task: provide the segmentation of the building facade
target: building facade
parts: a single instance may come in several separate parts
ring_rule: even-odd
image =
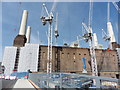
[[[90,50],[87,48],[82,48],[66,47],[61,47],[57,46],[57,47],[54,46],[53,48],[52,61],[53,59],[52,64],[52,68],[53,72],[60,72],[58,71],[62,72],[77,73],[82,74],[83,68],[83,64],[84,66],[82,59],[82,58],[86,58],[86,68],[88,72],[87,74],[91,75],[92,74],[91,71],[91,67],[90,54]],[[117,78],[115,77],[119,76],[119,69],[120,57],[119,59],[120,51],[118,54],[118,50],[110,50],[96,49],[96,55],[98,71],[99,76],[103,76]],[[38,65],[39,65],[38,71],[46,71],[47,69],[47,46],[40,46],[40,55],[39,55],[40,57]]]
[[[27,31],[29,33],[25,33],[26,31],[27,22],[28,16],[28,11],[26,10],[24,10],[21,22],[20,31],[19,29],[19,34],[15,37],[14,41],[13,46],[5,47],[3,59],[2,64],[5,68],[5,72],[4,73],[9,75],[14,72],[25,72],[29,70],[30,70],[33,72],[43,72],[47,70],[47,66],[48,58],[47,60],[48,51],[48,47],[44,45],[34,44],[30,44],[30,34],[31,28],[29,25]],[[66,45],[68,44],[64,44],[67,46],[53,46],[52,53],[52,71],[55,72],[60,72],[77,73],[82,74],[83,69],[83,63],[82,58],[86,58],[86,70],[89,72],[86,74],[92,75],[91,68],[90,51],[91,50],[87,48],[71,47]],[[119,45],[113,42],[112,41],[113,46],[112,47],[114,46],[114,49],[112,50],[97,49],[95,50],[96,54],[97,65],[98,69],[98,74],[99,76],[103,76],[115,78],[120,78],[120,72],[119,74],[120,66],[120,49]],[[119,49],[116,49],[117,48]]]
[[[19,72],[26,72],[29,70],[31,70],[33,72],[45,72],[47,69],[47,61],[48,63],[47,56],[47,46],[43,46],[36,44],[25,44],[25,46],[23,47],[18,48],[16,47],[6,47],[4,53],[2,65],[6,66],[5,67],[5,74],[10,74],[16,71]],[[83,63],[82,58],[86,58],[86,69],[88,73],[87,74],[91,75],[91,67],[90,54],[90,50],[87,48],[66,47],[53,46],[52,57],[52,71],[55,72],[60,72],[77,73],[82,74],[83,68]],[[96,55],[98,71],[99,76],[104,76],[108,77],[117,78],[119,75],[119,70],[120,64],[119,66],[120,60],[119,62],[120,49],[114,50],[110,50],[96,49]]]

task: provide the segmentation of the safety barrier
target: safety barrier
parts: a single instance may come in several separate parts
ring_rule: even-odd
[[[29,75],[29,79],[33,81],[35,84],[41,88],[108,88],[106,89],[113,88],[118,88],[120,84],[119,79],[112,78],[106,77],[101,77],[86,75],[75,74],[63,73],[50,73],[52,74],[44,73],[30,73]],[[95,80],[95,83],[92,82]]]

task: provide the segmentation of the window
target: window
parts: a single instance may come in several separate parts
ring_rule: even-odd
[[[69,58],[69,52],[67,55],[67,58]]]
[[[75,60],[76,56],[75,58],[75,53],[72,54],[74,55],[73,57]]]
[[[45,52],[43,52],[43,58],[45,58]]]
[[[61,58],[63,58],[64,53],[62,53]]]

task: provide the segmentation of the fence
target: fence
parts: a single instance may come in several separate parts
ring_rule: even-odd
[[[106,77],[99,77],[95,76],[83,75],[76,74],[62,73],[53,73],[49,74],[45,73],[30,73],[29,75],[29,79],[31,80],[37,85],[41,88],[108,88],[106,89],[113,88],[118,88],[120,84],[119,79],[110,78]],[[96,83],[94,85],[93,83],[94,79]]]

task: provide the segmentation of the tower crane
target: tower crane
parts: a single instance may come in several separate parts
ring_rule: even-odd
[[[51,12],[49,13],[45,4],[43,4],[43,8],[45,11],[47,15],[48,16],[43,16],[42,15],[41,20],[44,26],[45,25],[46,25],[47,22],[49,22],[48,33],[48,53],[47,60],[48,58],[47,65],[47,73],[51,73],[52,71],[52,27],[53,17],[53,13]]]
[[[96,59],[95,48],[93,44],[95,44],[93,42],[93,38],[92,25],[91,27],[92,23],[91,25],[92,21],[93,7],[93,2],[94,1],[90,0],[90,5],[89,14],[89,18],[88,31],[87,29],[88,33],[88,37],[90,49],[91,60],[92,72],[93,77],[94,76],[98,76],[97,63]],[[94,83],[95,85],[95,80]]]
[[[91,27],[92,19],[93,6],[93,2],[94,1],[90,0],[89,14],[89,16],[88,26],[83,22],[82,21],[82,26],[84,29],[84,33],[82,37],[80,35],[79,38],[79,42],[81,39],[84,40],[89,43],[90,49],[91,65],[92,67],[92,75],[94,76],[98,76],[97,64],[96,59],[95,48],[93,40],[94,36],[93,38],[92,25]],[[94,79],[94,85],[96,83]]]
[[[110,41],[110,36],[108,36],[108,35],[104,30],[103,28],[102,30],[102,36],[103,40],[108,41]]]
[[[95,48],[93,44],[94,44],[93,41],[93,36],[92,29],[88,28],[86,24],[84,23],[82,23],[82,24],[86,31],[85,35],[84,33],[82,37],[84,38],[82,39],[89,43],[90,49],[91,62],[92,70],[92,75],[94,76],[98,76],[97,63],[96,61]]]
[[[82,26],[84,27],[85,31],[85,32],[82,37],[84,38],[82,39],[89,43],[90,49],[91,65],[92,69],[92,75],[94,76],[98,76],[97,63],[96,59],[95,48],[93,44],[94,44],[93,39],[92,24],[91,26],[92,21],[92,17],[93,7],[93,2],[94,1],[90,0],[89,14],[88,28],[86,24],[82,22]],[[93,82],[94,86],[96,83],[96,82],[94,79]]]
[[[116,3],[117,2],[113,1],[112,2],[118,12],[119,13],[120,13],[120,9]]]
[[[46,25],[47,21],[48,21],[51,26],[53,19],[53,13],[51,11],[49,15],[46,5],[43,3],[43,7],[47,15],[48,16],[41,16],[41,18],[43,25]]]
[[[57,38],[59,37],[58,28],[58,13],[56,13],[56,17],[55,24],[55,28],[54,32],[55,38],[55,42],[57,45]]]

